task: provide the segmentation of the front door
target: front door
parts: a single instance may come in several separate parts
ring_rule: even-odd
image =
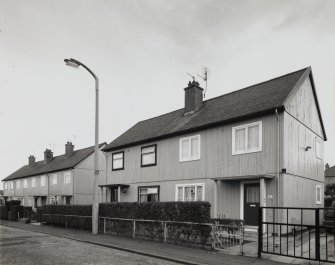
[[[260,187],[259,183],[255,183],[251,184],[244,184],[244,216],[245,224],[247,225],[251,225],[255,226],[258,225],[258,211],[260,204]]]
[[[112,188],[110,189],[111,191],[111,202],[118,202],[118,188]]]

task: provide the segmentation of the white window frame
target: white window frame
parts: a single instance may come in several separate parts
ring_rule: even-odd
[[[41,187],[47,186],[46,185],[46,175],[41,175],[40,179],[41,183]]]
[[[13,190],[14,188],[14,182],[12,180],[10,183],[10,190]]]
[[[64,171],[63,174],[63,178],[64,184],[70,184],[71,182],[71,171]]]
[[[189,161],[200,160],[201,148],[201,139],[200,134],[191,136],[187,137],[181,138],[179,140],[179,162],[184,162]],[[198,153],[196,156],[192,157],[191,158],[191,140],[194,139],[198,139]],[[189,154],[190,156],[187,158],[183,158],[182,155],[182,142],[184,141],[188,141],[189,150]]]
[[[8,183],[6,182],[4,182],[4,190],[7,190],[8,188]]]
[[[16,180],[16,189],[20,189],[20,187],[21,185],[20,186],[21,182],[20,184],[21,180]]]
[[[262,121],[258,121],[256,122],[255,122],[238,126],[234,127],[232,127],[232,155],[236,155],[243,154],[258,152],[262,151]],[[257,125],[259,126],[259,144],[258,148],[254,149],[249,149],[248,151],[248,128],[254,126]],[[239,151],[235,151],[235,132],[240,129],[245,129],[245,150]]]
[[[29,180],[25,179],[23,181],[23,188],[28,188],[28,181]]]
[[[31,186],[32,188],[36,187],[36,179],[37,178],[33,177],[31,179]]]
[[[58,180],[57,179],[57,174],[52,174],[50,175],[51,181],[51,185],[57,185]]]
[[[203,192],[202,196],[202,200],[200,201],[204,201],[205,199],[205,183],[190,183],[186,184],[176,184],[175,193],[175,201],[178,201],[178,188],[182,187],[183,189],[183,203],[185,200],[185,187],[195,186],[195,201],[197,201],[197,188],[198,186],[202,186]]]
[[[317,205],[321,205],[322,203],[322,185],[316,185],[316,195],[315,193],[316,197],[316,203]],[[320,190],[320,198],[318,198],[318,190]]]
[[[322,158],[322,154],[321,156],[322,152],[322,145],[320,139],[319,140],[316,136],[315,139],[315,154],[316,158],[320,159],[321,160]],[[319,145],[319,149],[317,147],[318,143]],[[319,154],[318,154],[317,150],[319,150]]]

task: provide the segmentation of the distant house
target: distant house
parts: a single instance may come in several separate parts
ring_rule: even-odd
[[[322,197],[324,184],[323,159],[323,147],[326,136],[315,88],[311,68],[306,68],[246,88],[203,101],[203,90],[195,80],[189,83],[185,89],[185,104],[183,108],[149,119],[139,122],[109,144],[102,150],[107,153],[107,183],[99,186],[106,191],[105,201],[139,202],[156,201],[210,201],[213,217],[221,216],[244,219],[248,225],[257,225],[257,212],[259,206],[281,206],[322,207],[323,203]]]
[[[335,184],[335,166],[331,167],[330,167],[328,163],[327,163],[325,167],[325,173],[324,171],[325,177],[325,185],[330,184]]]
[[[65,146],[65,154],[54,157],[52,151],[48,149],[44,152],[44,160],[36,162],[34,156],[30,156],[28,165],[22,167],[4,179],[3,178],[4,194],[6,200],[14,199],[22,201],[22,205],[35,207],[47,204],[91,204],[93,200],[93,188],[94,174],[93,170],[94,152],[94,146],[78,150],[74,150],[74,146],[70,141]],[[99,168],[101,179],[105,179],[105,155],[100,151],[106,144],[100,144],[99,157]]]

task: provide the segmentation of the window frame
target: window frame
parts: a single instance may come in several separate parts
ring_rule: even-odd
[[[63,184],[68,185],[66,184],[71,184],[72,176],[71,171],[64,171],[63,174]],[[69,174],[67,176],[69,177],[69,181],[67,182],[65,182],[66,178],[66,174]]]
[[[318,159],[322,160],[322,154],[321,156],[322,150],[322,145],[320,139],[317,138],[319,137],[315,137],[315,157]],[[319,153],[320,151],[319,155],[317,152],[318,148],[317,150],[317,144],[319,144]]]
[[[157,164],[157,144],[153,144],[149,145],[143,146],[141,148],[141,167],[145,167],[156,166]],[[148,148],[150,147],[154,147],[155,160],[154,163],[148,164],[143,165],[143,149]]]
[[[160,200],[160,185],[153,185],[149,186],[138,186],[138,197],[137,201],[140,202],[140,189],[151,188],[157,188],[157,192],[158,198],[157,202],[161,201]]]
[[[41,187],[45,187],[46,185],[46,175],[41,175],[40,178],[40,183]],[[44,185],[42,185],[43,183],[42,184],[42,179],[44,179]]]
[[[316,204],[318,205],[322,205],[322,192],[323,188],[322,190],[322,185],[316,185],[315,193],[316,199]],[[318,198],[318,190],[320,190],[320,198]],[[321,200],[318,200],[319,199]]]
[[[23,189],[29,188],[28,187],[28,179],[25,178],[23,181]]]
[[[15,181],[17,182],[15,183],[17,191],[19,189],[21,189],[21,180],[20,179]]]
[[[116,152],[112,153],[112,171],[124,170],[124,160],[125,156],[124,155],[124,151],[118,151],[120,152]],[[119,155],[117,154],[122,154],[122,167],[120,168],[114,168],[114,155]]]
[[[32,177],[31,180],[31,187],[34,188],[36,187],[36,177]],[[34,185],[33,186],[33,184],[34,184]]]
[[[58,177],[57,174],[54,173],[50,175],[51,179],[51,185],[57,185],[58,181]],[[54,178],[56,180],[54,183]]]
[[[8,190],[8,182],[4,182],[3,186],[4,188],[4,190]]]
[[[256,121],[258,122],[254,122],[237,126],[232,127],[232,155],[236,155],[252,153],[261,152],[262,150],[262,121]],[[248,145],[248,128],[257,125],[259,126],[259,147],[256,149],[247,149]],[[236,131],[240,129],[245,129],[245,150],[243,151],[236,151],[235,148],[235,143]]]
[[[185,184],[176,184],[175,191],[175,201],[178,201],[178,188],[181,187],[183,188],[183,198],[182,202],[185,202],[185,187],[195,186],[195,200],[193,201],[197,201],[197,188],[198,186],[202,186],[203,190],[202,198],[201,201],[205,201],[205,183],[189,183]]]
[[[200,160],[201,156],[201,138],[200,134],[196,134],[198,135],[187,136],[189,137],[184,137],[179,139],[179,162],[184,162]],[[198,155],[195,157],[191,157],[191,146],[192,139],[198,139]],[[189,141],[189,157],[184,159],[183,160],[182,151],[182,142],[185,141]]]
[[[10,181],[10,190],[14,190],[14,181]]]

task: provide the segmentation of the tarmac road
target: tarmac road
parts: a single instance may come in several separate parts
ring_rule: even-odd
[[[0,265],[78,265],[110,265],[115,264],[120,265],[127,264],[158,264],[167,265],[178,264],[136,254],[103,247],[54,236],[0,225]]]

